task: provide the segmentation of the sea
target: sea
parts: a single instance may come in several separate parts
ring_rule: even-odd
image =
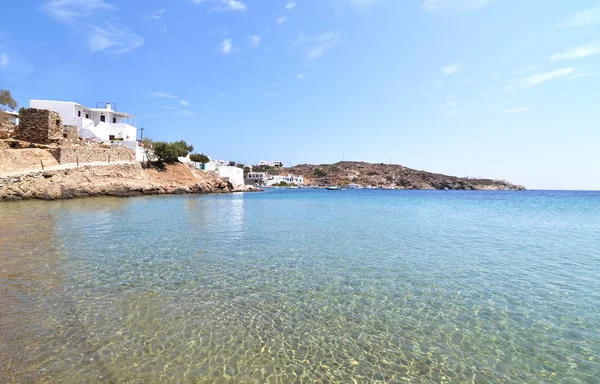
[[[30,201],[0,204],[0,383],[596,383],[600,382],[600,192],[530,191],[419,191],[272,189],[262,193],[121,198],[94,198],[52,202]]]

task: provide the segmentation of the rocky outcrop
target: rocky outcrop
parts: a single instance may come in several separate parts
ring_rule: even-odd
[[[463,178],[410,169],[401,165],[385,164],[376,164],[361,162],[352,162],[346,161],[333,164],[313,165],[305,164],[285,169],[281,171],[286,174],[290,173],[305,176],[305,184],[324,185],[345,185],[353,183],[362,185],[383,186],[393,186],[399,189],[483,190],[525,190],[523,186],[512,184],[506,181],[476,178]]]
[[[149,169],[143,169],[140,163],[118,164],[110,166],[87,166],[65,170],[47,171],[42,171],[19,176],[0,178],[0,201],[31,199],[53,200],[95,196],[129,196],[175,194],[227,193],[236,191],[231,185],[213,173],[195,171],[180,163],[166,166],[165,170]],[[254,191],[260,189],[252,188],[246,191]]]
[[[19,111],[20,122],[14,134],[17,139],[34,143],[47,144],[63,139],[63,127],[62,120],[59,114],[53,111],[31,108],[25,108]]]

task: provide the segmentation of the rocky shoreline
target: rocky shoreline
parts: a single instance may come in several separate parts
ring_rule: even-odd
[[[149,169],[143,169],[141,163],[107,165],[105,166],[85,166],[64,170],[42,171],[16,176],[11,176],[0,178],[0,201],[11,201],[32,199],[55,200],[99,196],[112,196],[123,197],[147,195],[224,193],[261,191],[253,186],[243,186],[237,189],[215,174],[208,172],[201,172],[193,170],[181,163],[166,165],[165,170]]]

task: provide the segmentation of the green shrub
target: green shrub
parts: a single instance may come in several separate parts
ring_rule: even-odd
[[[195,153],[190,155],[190,159],[191,161],[200,163],[205,164],[209,162],[210,161],[209,157],[203,154],[199,154]]]
[[[321,168],[314,170],[314,175],[317,177],[323,177],[327,175],[327,172]]]
[[[188,155],[193,149],[193,145],[188,145],[185,141],[181,140],[181,141],[171,143],[167,142],[156,142],[152,143],[152,151],[157,162],[160,163],[174,163],[178,161],[178,157],[184,157]]]

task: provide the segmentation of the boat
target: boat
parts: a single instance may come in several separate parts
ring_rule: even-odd
[[[357,184],[350,184],[346,187],[349,189],[359,189],[364,188],[361,185]]]
[[[392,186],[393,187],[381,187],[382,190],[395,190],[396,188]]]
[[[330,186],[325,189],[329,190],[345,190],[345,189],[338,186]]]

